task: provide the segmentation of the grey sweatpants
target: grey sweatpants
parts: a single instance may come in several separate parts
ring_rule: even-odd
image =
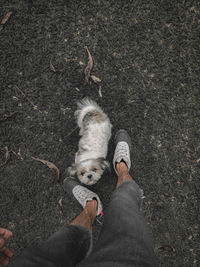
[[[113,193],[109,207],[106,209],[104,221],[100,235],[95,247],[91,250],[92,239],[91,234],[88,229],[80,226],[71,225],[63,227],[46,241],[37,247],[28,248],[19,256],[10,263],[9,267],[66,267],[70,266],[87,267],[113,267],[131,266],[140,267],[151,267],[155,266],[155,259],[153,251],[153,247],[150,233],[145,222],[143,214],[140,210],[141,199],[142,195],[139,186],[133,181],[126,181],[119,186],[117,190]]]

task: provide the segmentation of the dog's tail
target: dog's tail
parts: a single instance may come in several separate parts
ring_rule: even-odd
[[[78,126],[81,127],[82,123],[82,122],[84,118],[87,113],[92,111],[94,110],[98,110],[99,112],[103,112],[103,111],[98,105],[96,102],[87,97],[83,99],[77,103],[78,108],[75,113],[75,115],[77,119]]]

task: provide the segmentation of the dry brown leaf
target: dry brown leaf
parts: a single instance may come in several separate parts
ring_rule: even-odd
[[[6,24],[6,23],[12,14],[12,12],[8,12],[4,17],[1,22],[2,25]]]
[[[166,23],[166,25],[165,23],[166,27],[170,28],[171,27],[171,23]]]
[[[99,91],[99,96],[102,97],[102,90],[101,86],[99,86],[99,90],[98,93]]]
[[[10,154],[7,146],[2,149],[5,154],[5,159],[3,163],[1,164],[0,168],[3,169],[4,169],[10,157]]]
[[[61,197],[58,202],[58,205],[60,209],[58,212],[59,214],[63,215],[63,207],[62,202],[64,199],[64,197]]]
[[[60,208],[61,209],[57,210],[57,213],[60,215],[64,214],[63,213],[62,209]]]
[[[52,63],[51,62],[50,60],[50,69],[54,72],[56,72],[56,70]]]
[[[92,80],[96,83],[100,83],[101,81],[101,79],[93,75],[90,76]]]
[[[85,82],[88,83],[90,76],[91,71],[93,67],[93,60],[91,55],[89,51],[87,46],[84,48],[86,48],[88,55],[88,63],[86,68],[85,69]]]
[[[60,207],[61,209],[62,207],[62,202],[64,199],[64,197],[60,197],[62,198],[58,201],[58,203]]]
[[[7,145],[6,148],[5,146],[3,150],[5,151],[5,165],[6,163],[10,157],[9,151]]]
[[[50,168],[50,169],[54,169],[56,172],[56,180],[59,181],[60,175],[60,170],[56,167],[54,163],[44,160],[37,158],[33,157],[31,158],[37,161],[39,161]]]
[[[16,152],[13,150],[9,151],[11,152],[17,157],[17,159],[22,160],[23,160],[23,158],[21,154],[21,150],[20,147],[18,152]]]

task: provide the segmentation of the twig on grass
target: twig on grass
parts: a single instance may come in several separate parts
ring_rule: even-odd
[[[8,115],[4,115],[3,118],[0,118],[0,122],[2,122],[13,116],[19,112],[17,111],[16,111],[12,112],[12,113]]]
[[[74,131],[78,129],[78,126],[76,126],[65,138],[69,137]]]
[[[37,105],[34,104],[25,94],[22,90],[15,85],[15,87],[27,100],[33,107],[35,111],[36,110],[38,111],[42,114],[44,113],[38,109]]]

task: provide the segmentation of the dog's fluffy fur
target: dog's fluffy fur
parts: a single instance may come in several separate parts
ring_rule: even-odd
[[[80,129],[80,133],[79,133],[81,137],[79,143],[79,147],[78,151],[75,156],[75,163],[70,167],[68,169],[69,174],[73,175],[77,174],[77,176],[81,183],[88,185],[92,185],[96,183],[101,177],[105,169],[109,167],[109,163],[105,159],[107,155],[107,149],[109,140],[111,136],[111,130],[112,126],[108,117],[104,112],[97,104],[97,103],[88,98],[84,98],[83,100],[78,103],[78,108],[75,114],[77,119],[77,123]]]

